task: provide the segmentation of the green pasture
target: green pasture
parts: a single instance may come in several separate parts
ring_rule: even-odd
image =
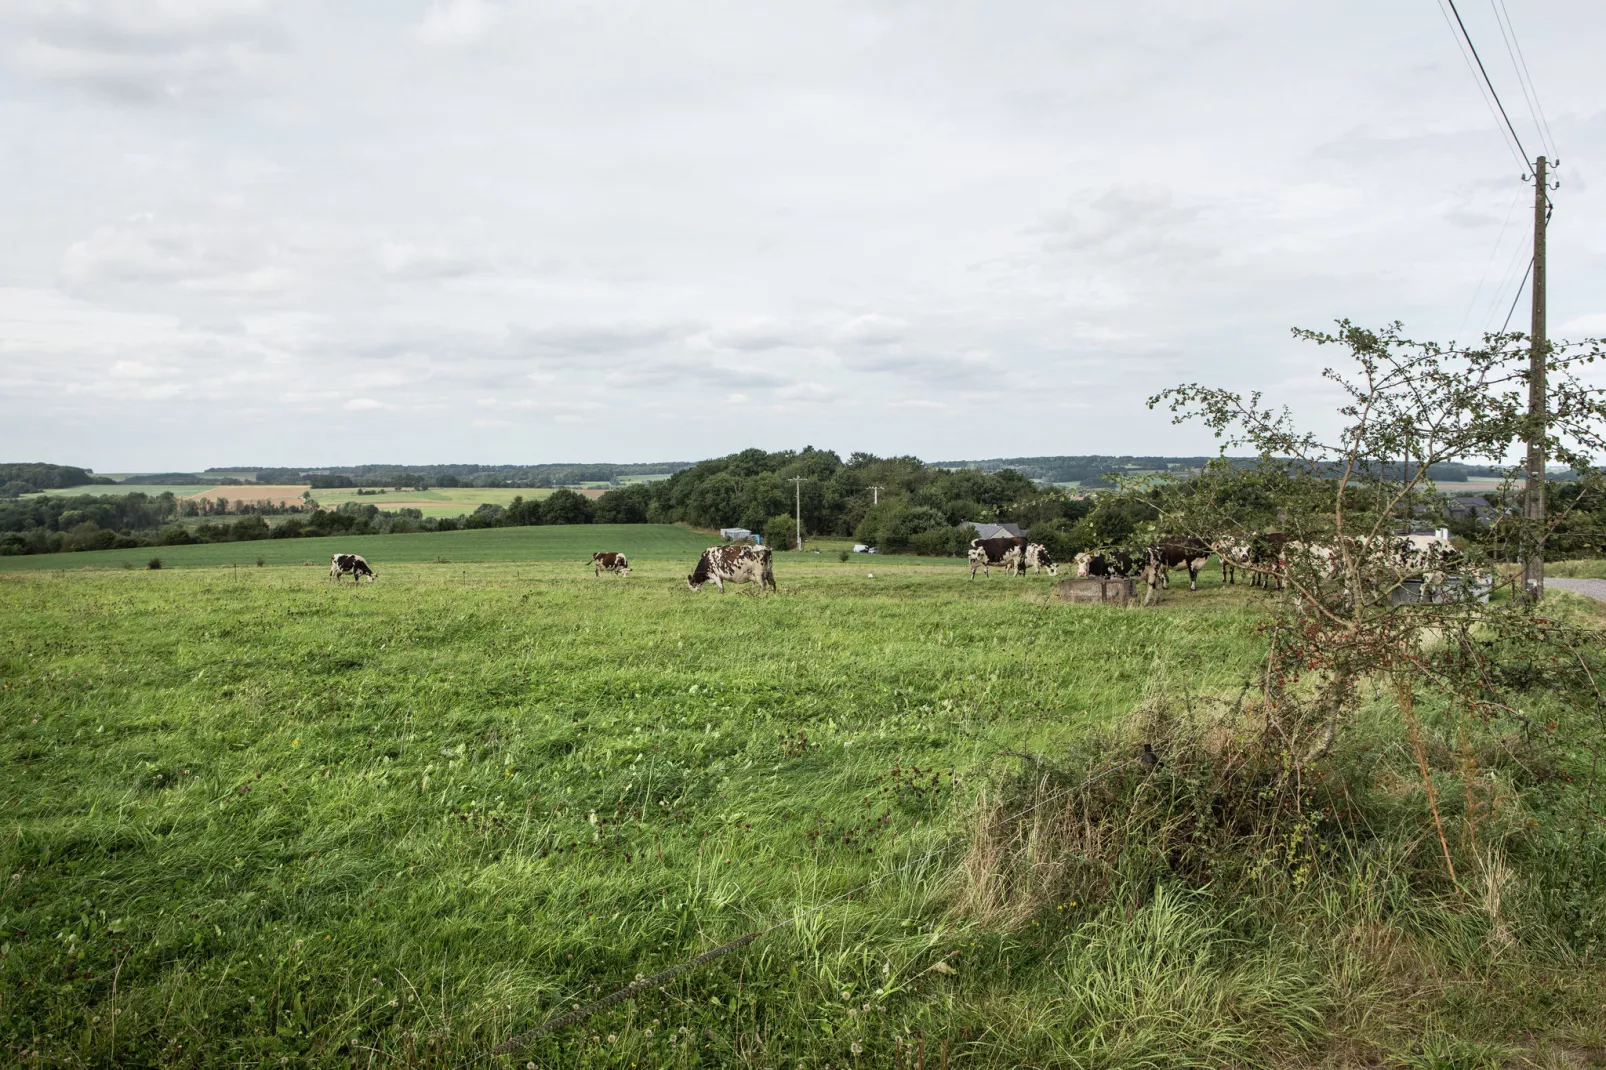
[[[718,542],[717,536],[676,525],[603,525],[599,524],[480,529],[464,531],[365,536],[282,539],[38,555],[0,557],[0,572],[19,571],[146,568],[152,558],[160,558],[163,568],[255,567],[260,557],[265,565],[313,565],[327,569],[330,557],[337,552],[361,553],[377,570],[396,563],[523,561],[571,562],[578,568],[598,550],[624,551],[630,559],[674,559],[689,571],[701,550]]]
[[[1449,1060],[1398,1065],[1472,1065],[1504,1035],[1586,1042],[1602,988],[1569,951],[1546,944],[1544,967],[1529,966],[1518,943],[1495,944],[1475,907],[1431,908],[1399,877],[1358,864],[1351,884],[1285,885],[1277,909],[1259,912],[1204,885],[1138,883],[1109,902],[1067,897],[1011,922],[981,920],[958,908],[959,855],[929,852],[975,826],[976,805],[1007,778],[1080,773],[1136,755],[1143,709],[1231,701],[1256,670],[1260,592],[1176,584],[1155,610],[1057,604],[1050,577],[970,579],[957,561],[777,553],[780,595],[686,590],[683,574],[709,536],[679,528],[589,526],[169,548],[177,569],[100,570],[14,571],[0,576],[0,816],[0,1061],[31,1066],[911,1067],[914,1043],[956,1067],[1297,1066],[1448,1052]],[[560,1012],[740,936],[796,916],[878,876],[889,879],[510,1057],[483,1058],[491,1046]],[[332,585],[321,567],[331,544],[369,555],[380,582]],[[605,545],[635,558],[633,576],[594,578],[580,561]],[[223,552],[290,556],[234,571]]]

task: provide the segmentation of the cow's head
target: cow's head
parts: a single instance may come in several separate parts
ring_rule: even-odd
[[[707,582],[710,572],[710,551],[705,551],[700,557],[696,567],[692,573],[688,575],[687,579],[689,590],[698,591]]]
[[[1075,575],[1079,578],[1088,578],[1091,564],[1095,555],[1089,551],[1084,551],[1076,555],[1072,560],[1075,567]]]

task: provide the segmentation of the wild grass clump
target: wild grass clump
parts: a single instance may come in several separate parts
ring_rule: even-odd
[[[1578,791],[1589,753],[1565,741],[1588,730],[1587,712],[1552,706],[1557,721],[1528,733],[1507,725],[1470,726],[1447,711],[1426,716],[1429,770],[1456,877],[1446,868],[1418,767],[1383,703],[1317,762],[1295,766],[1255,701],[1147,705],[1123,729],[1093,733],[1056,761],[1027,763],[973,803],[969,844],[954,869],[952,909],[979,925],[1019,932],[1063,926],[1066,999],[1084,1003],[1119,1049],[1079,1044],[1089,1063],[1135,1064],[1166,1050],[1155,1037],[1181,1044],[1207,1063],[1299,1062],[1319,1050],[1375,1059],[1416,1035],[1454,1035],[1463,1052],[1564,1028],[1589,1038],[1601,1033],[1590,1003],[1606,994],[1606,836],[1593,783]],[[1151,739],[1161,759],[1151,768],[1134,759]],[[1510,1000],[1515,992],[1547,992],[1538,1006]]]

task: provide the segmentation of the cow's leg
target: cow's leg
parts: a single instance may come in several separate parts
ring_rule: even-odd
[[[717,573],[715,573],[711,577],[715,583],[717,588],[722,595],[724,592],[724,587],[721,579]]]
[[[1187,564],[1190,578],[1190,591],[1197,591],[1197,584],[1199,568],[1195,562],[1191,561]]]

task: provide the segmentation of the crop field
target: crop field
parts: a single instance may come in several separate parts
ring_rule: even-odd
[[[1202,888],[1159,886],[1138,902],[1064,899],[1007,922],[963,910],[958,856],[931,852],[970,830],[999,778],[1096,760],[1130,781],[1142,710],[1169,695],[1233,696],[1253,672],[1262,646],[1251,592],[1177,584],[1154,611],[1050,603],[1051,578],[970,580],[957,561],[776,554],[780,596],[687,591],[682,577],[708,536],[672,527],[627,534],[593,525],[373,538],[381,581],[340,587],[298,565],[120,571],[9,572],[0,583],[0,764],[6,777],[0,927],[0,1030],[10,1061],[31,1066],[912,1066],[917,1042],[932,1067],[1298,1065],[1355,1017],[1398,1024],[1397,1050],[1438,1044],[1489,999],[1490,973],[1434,963],[1431,984],[1403,958],[1447,943],[1478,963],[1484,935],[1377,916],[1384,892],[1365,885],[1307,903],[1374,941],[1424,931],[1376,956],[1346,935],[1312,950],[1307,913],[1266,925]],[[635,979],[807,912],[801,921],[504,1057],[492,1046]],[[1522,1027],[1585,1031],[1601,988],[1547,972],[1521,994],[1537,1002]],[[606,544],[632,553],[633,576],[592,578],[578,552]],[[272,542],[163,550],[267,552]]]
[[[211,498],[224,497],[231,501],[259,502],[264,500],[277,504],[299,504],[308,488],[305,484],[290,485],[254,484],[216,487],[183,497],[197,498]]]
[[[357,488],[314,489],[314,498],[322,507],[332,509],[351,501],[374,505],[383,510],[393,510],[405,507],[420,509],[425,517],[455,517],[473,512],[481,504],[509,505],[519,495],[526,500],[541,500],[551,495],[551,489],[463,488],[432,488],[426,491],[398,490],[391,488],[363,488],[369,490],[385,490],[383,494],[357,494]]]

